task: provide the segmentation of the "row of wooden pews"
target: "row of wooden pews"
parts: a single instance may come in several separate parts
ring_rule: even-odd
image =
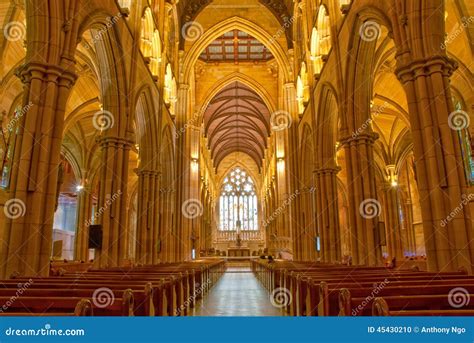
[[[346,266],[311,262],[277,261],[271,262],[260,260],[252,260],[252,270],[268,291],[278,296],[278,292],[285,291],[291,300],[282,306],[285,314],[293,316],[451,316],[474,316],[474,278],[463,271],[455,272],[421,272],[415,269],[391,269],[383,267]]]
[[[124,267],[101,269],[91,269],[81,272],[65,272],[47,277],[16,277],[6,280],[0,280],[0,316],[155,316],[185,316],[195,304],[217,281],[225,270],[225,262],[220,260],[202,260],[197,261],[146,266]]]

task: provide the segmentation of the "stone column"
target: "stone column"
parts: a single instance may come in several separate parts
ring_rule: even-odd
[[[411,60],[401,54],[398,59],[397,75],[405,89],[408,102],[417,178],[420,197],[428,265],[429,271],[452,271],[462,267],[471,272],[474,254],[473,233],[469,207],[465,200],[468,195],[468,189],[462,159],[460,143],[457,131],[468,118],[462,118],[463,113],[455,113],[451,95],[449,78],[456,67],[455,63],[445,56],[438,55],[418,60]]]
[[[365,265],[374,266],[382,263],[380,245],[378,239],[378,217],[380,214],[381,206],[377,199],[377,195],[376,191],[373,149],[374,142],[379,136],[375,133],[363,133],[356,136],[351,136],[341,139],[341,143],[344,147],[345,153],[347,172],[349,205],[349,221],[351,236],[352,256],[354,265]]]
[[[89,228],[92,223],[92,187],[89,185],[85,185],[78,195],[78,205],[77,210],[78,214],[77,219],[77,230],[75,240],[75,260],[85,261],[89,261]]]
[[[136,259],[137,263],[146,264],[154,264],[158,263],[159,254],[158,251],[158,240],[161,239],[158,231],[159,227],[158,223],[159,219],[159,172],[154,170],[142,169],[137,169],[136,172],[138,176],[138,193],[137,216],[137,238]]]
[[[295,253],[295,260],[316,261],[317,255],[315,244],[316,231],[317,223],[312,219],[317,217],[315,215],[315,195],[314,188],[310,187],[305,187],[300,193],[301,201],[300,203],[301,215],[305,215],[304,222],[301,218],[301,221],[304,231],[294,238],[294,246],[298,249]]]
[[[317,207],[316,211],[317,215],[317,225],[321,233],[321,262],[334,263],[341,260],[341,243],[339,223],[338,198],[337,195],[337,174],[341,169],[338,167],[328,167],[315,170],[317,195],[316,193],[317,202],[316,200]]]
[[[24,85],[23,105],[28,109],[20,119],[11,173],[10,198],[6,203],[5,213],[9,213],[2,237],[3,244],[0,249],[0,258],[2,262],[0,269],[0,277],[7,277],[16,271],[25,276],[40,275],[48,275],[52,246],[52,232],[56,200],[58,173],[66,103],[72,87],[76,79],[73,62],[67,60],[67,67],[36,62],[27,62],[16,71]]]
[[[304,228],[301,227],[299,205],[301,201],[299,191],[300,185],[296,176],[299,175],[298,164],[299,153],[298,152],[298,124],[299,120],[296,88],[294,82],[284,84],[283,89],[284,109],[290,117],[290,126],[284,131],[285,135],[285,170],[287,186],[288,209],[287,213],[288,218],[285,224],[285,235],[290,241],[290,246],[293,254],[297,253],[297,247],[296,238],[300,235]]]
[[[127,235],[126,218],[128,214],[126,210],[127,206],[127,191],[129,160],[129,153],[134,141],[124,138],[106,136],[98,139],[102,150],[102,160],[100,174],[100,183],[98,205],[97,209],[98,213],[98,222],[102,225],[103,233],[102,248],[96,250],[96,256],[95,260],[96,266],[101,268],[118,266],[126,262],[127,256]]]
[[[177,173],[180,177],[180,181],[177,186],[176,209],[176,227],[175,252],[176,260],[189,260],[191,257],[191,234],[193,222],[197,218],[191,219],[189,215],[183,216],[183,208],[190,206],[193,211],[198,199],[198,180],[199,174],[198,170],[192,172],[191,167],[197,163],[197,170],[199,165],[199,142],[200,128],[196,128],[196,134],[189,124],[190,109],[189,102],[189,85],[181,83],[178,90],[178,95],[176,123],[177,130],[185,129],[184,133],[178,137],[177,144]]]
[[[162,239],[161,240],[162,243],[161,248],[161,258],[162,262],[175,262],[173,254],[174,243],[176,239],[175,228],[172,224],[172,203],[171,199],[172,191],[170,188],[162,188],[160,189],[161,215],[160,227]]]
[[[407,245],[406,249],[413,254],[416,254],[416,237],[413,222],[413,210],[412,205],[413,207],[412,201],[408,198],[404,204],[404,213],[405,225],[407,236]]]
[[[384,204],[384,211],[385,227],[388,253],[390,259],[395,257],[398,261],[402,261],[404,257],[403,252],[402,237],[401,226],[398,207],[398,188],[393,186],[388,182],[383,184]]]

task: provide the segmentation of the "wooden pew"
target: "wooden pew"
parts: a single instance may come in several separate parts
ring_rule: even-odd
[[[123,293],[123,298],[115,298],[108,308],[101,308],[96,306],[92,303],[85,303],[82,298],[76,297],[46,296],[36,297],[24,296],[18,297],[12,301],[12,296],[0,296],[0,304],[5,304],[1,306],[2,311],[2,315],[18,316],[27,315],[45,315],[49,316],[80,315],[84,315],[88,313],[100,316],[133,316],[133,294],[127,291]],[[85,304],[89,305],[88,308]]]
[[[188,307],[194,305],[196,290],[204,284],[208,285],[215,283],[225,270],[224,261],[219,260],[205,261],[144,266],[109,268],[101,270],[93,269],[80,272],[76,271],[62,272],[57,275],[44,278],[40,277],[25,278],[17,277],[13,279],[0,281],[0,302],[14,298],[4,310],[2,315],[50,315],[51,313],[61,315],[84,315],[115,316],[122,315],[126,316],[137,315],[187,315]],[[101,304],[96,304],[93,298],[97,289],[106,288],[113,294],[110,305],[103,309]],[[17,295],[21,288],[21,295]]]
[[[438,304],[429,305],[421,308],[416,307],[418,297],[441,297],[444,299],[448,299],[450,291],[454,288],[453,284],[437,285],[429,284],[414,286],[409,283],[402,286],[394,287],[389,285],[378,292],[376,297],[372,295],[373,289],[365,288],[354,288],[350,289],[346,288],[342,288],[339,293],[339,315],[343,316],[358,315],[366,316],[371,314],[374,302],[376,298],[385,299],[407,300],[400,304],[394,300],[392,307],[397,306],[402,306],[398,309],[406,309],[411,308],[419,310],[429,310],[427,309],[440,310],[448,309],[455,310],[448,302],[448,308],[438,308]],[[474,282],[470,279],[471,283],[456,284],[456,287],[461,287],[470,293],[474,293]],[[411,297],[414,297],[412,302],[410,302]]]
[[[341,282],[340,280],[330,281],[322,281],[319,285],[319,292],[310,294],[311,299],[307,301],[306,309],[309,309],[310,315],[329,316],[339,315],[340,311],[339,306],[341,289],[348,289],[352,294],[356,294],[360,297],[365,297],[369,296],[373,293],[378,296],[382,289],[386,292],[391,292],[402,291],[410,287],[414,289],[415,294],[420,288],[435,287],[445,287],[451,289],[453,284],[460,284],[474,286],[474,279],[468,276],[462,276],[455,279],[442,280],[438,279],[419,279],[415,281],[409,278],[404,280],[392,281],[385,285],[385,280],[379,280],[382,282],[369,282],[361,281],[356,283],[352,282]],[[346,305],[345,309],[349,308]]]
[[[293,300],[283,311],[289,315],[337,315],[342,314],[351,315],[354,308],[360,305],[356,302],[367,301],[368,295],[372,294],[373,290],[383,283],[383,287],[378,287],[376,295],[388,300],[389,314],[408,315],[407,313],[423,313],[429,309],[440,315],[444,313],[451,313],[452,308],[435,308],[426,306],[426,299],[436,298],[444,299],[445,303],[450,290],[458,285],[468,290],[469,293],[474,293],[474,278],[466,275],[465,271],[442,273],[421,272],[417,270],[363,267],[322,264],[313,262],[299,262],[277,261],[271,264],[264,260],[252,260],[252,270],[269,291],[281,287],[286,288],[291,294]],[[370,315],[375,296],[371,296],[371,302],[363,309],[358,309],[354,314],[361,310],[361,315]],[[400,297],[407,296],[406,301],[410,300],[412,305],[409,310],[400,308]],[[458,313],[462,315],[469,315],[471,309],[467,308]],[[423,300],[416,298],[421,292]],[[406,302],[401,305],[408,306]]]
[[[461,308],[453,308],[448,295],[416,295],[411,296],[391,296],[374,299],[372,306],[371,313],[374,316],[417,316],[421,315],[440,316],[470,316],[474,315],[474,302],[469,301]],[[470,299],[474,298],[474,294],[465,294]]]

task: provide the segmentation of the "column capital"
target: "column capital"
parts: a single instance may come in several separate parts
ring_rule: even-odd
[[[134,171],[139,177],[142,176],[148,175],[149,176],[159,177],[161,174],[161,172],[156,170],[144,168],[138,168],[134,169]]]
[[[24,83],[29,83],[33,79],[38,79],[43,81],[47,80],[48,81],[57,83],[59,85],[64,86],[68,88],[72,87],[76,81],[78,76],[71,68],[65,68],[61,66],[57,65],[51,65],[46,63],[32,62],[28,62],[18,67],[15,71],[15,75]]]
[[[188,90],[190,88],[189,84],[181,83],[180,83],[178,87],[178,90]]]
[[[339,166],[331,166],[327,167],[317,168],[313,170],[313,173],[319,176],[319,175],[326,174],[336,174],[338,173],[343,169]]]
[[[427,58],[415,60],[409,62],[397,67],[395,73],[400,81],[404,83],[411,81],[421,76],[428,76],[434,73],[440,73],[449,78],[458,67],[456,61],[445,56],[438,55]]]
[[[131,149],[134,143],[133,139],[123,137],[103,136],[99,136],[98,138],[97,136],[97,141],[100,146],[104,148],[115,146],[116,147],[120,147],[126,149]]]
[[[341,137],[339,141],[341,145],[352,145],[369,144],[373,144],[379,137],[379,135],[375,132],[364,133],[366,132],[359,134],[352,134],[351,136]]]

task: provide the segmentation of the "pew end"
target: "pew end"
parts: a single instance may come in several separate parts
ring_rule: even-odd
[[[74,311],[74,316],[93,316],[93,309],[91,301],[87,299],[81,299],[77,304]]]

